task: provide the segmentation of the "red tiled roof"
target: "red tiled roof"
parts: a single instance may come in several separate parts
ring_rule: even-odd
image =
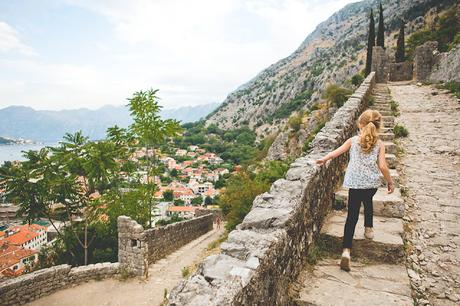
[[[173,212],[194,212],[196,209],[196,207],[190,206],[170,206],[172,207],[168,208],[168,211]]]
[[[7,243],[2,243],[0,246],[0,273],[4,273],[8,268],[19,262],[21,259],[26,258],[35,254],[38,253],[36,250],[32,250],[26,249]],[[11,271],[6,271],[7,274],[16,275],[22,274],[22,271],[15,271],[9,270]]]

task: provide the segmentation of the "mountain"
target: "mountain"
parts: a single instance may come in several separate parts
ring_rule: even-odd
[[[294,53],[268,67],[248,82],[240,86],[233,92],[229,94],[220,107],[207,117],[206,124],[216,124],[222,128],[231,128],[246,125],[255,130],[261,138],[283,129],[286,121],[293,111],[311,108],[313,104],[321,100],[321,95],[327,85],[334,83],[351,87],[348,81],[352,76],[362,70],[365,64],[367,37],[369,22],[369,12],[372,7],[378,25],[378,8],[379,0],[367,0],[348,5],[317,26],[313,32],[309,34]],[[385,28],[385,42],[390,54],[394,54],[394,49],[396,45],[397,31],[402,17],[406,20],[406,34],[408,35],[424,26],[424,18],[434,18],[439,10],[448,6],[455,4],[458,0],[383,0]]]
[[[129,125],[131,121],[128,109],[123,106],[105,106],[96,110],[91,110],[83,108],[71,110],[53,111],[37,111],[30,107],[18,106],[12,106],[0,110],[0,135],[4,137],[30,139],[37,141],[52,142],[60,140],[65,133],[81,130],[92,139],[99,139],[105,137],[105,133],[107,128],[116,124],[120,126],[125,127]],[[164,118],[170,118],[180,120],[184,123],[196,121],[204,117],[217,107],[217,103],[203,105],[182,107],[171,109],[162,109],[160,115]]]

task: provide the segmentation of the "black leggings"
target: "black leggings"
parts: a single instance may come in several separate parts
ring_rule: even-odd
[[[351,248],[356,225],[359,217],[359,213],[361,205],[361,201],[364,205],[364,213],[365,217],[364,226],[367,227],[373,227],[373,208],[372,199],[378,189],[374,188],[372,189],[349,189],[348,200],[348,212],[346,221],[344,229],[343,244],[343,248]]]

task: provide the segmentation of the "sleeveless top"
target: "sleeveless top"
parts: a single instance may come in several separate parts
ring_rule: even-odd
[[[349,152],[350,159],[346,171],[343,186],[354,189],[368,189],[380,187],[380,178],[378,164],[378,160],[380,140],[379,139],[369,153],[363,152],[359,143],[359,136],[354,136],[352,139],[352,143]]]

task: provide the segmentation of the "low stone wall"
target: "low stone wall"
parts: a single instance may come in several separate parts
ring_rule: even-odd
[[[412,62],[401,62],[399,63],[390,63],[389,66],[389,81],[401,81],[412,80],[413,78],[413,66]]]
[[[118,217],[118,258],[121,266],[138,276],[148,277],[148,265],[162,258],[195,239],[212,230],[214,217],[212,213],[196,218],[159,227],[146,230],[140,225],[129,217],[123,216]]]
[[[386,83],[388,80],[388,65],[389,61],[388,56],[384,49],[382,47],[378,46],[374,46],[373,49],[372,53],[372,57],[371,70],[376,72],[375,73],[375,81],[378,83]]]
[[[433,67],[436,61],[435,58],[435,52],[437,51],[438,43],[435,41],[429,41],[420,46],[416,47],[415,51],[414,64],[414,77],[416,81],[424,82],[429,80],[430,75]]]
[[[76,267],[72,267],[69,265],[62,265],[40,270],[11,279],[4,282],[0,283],[0,305],[19,305],[27,303],[67,287],[75,285],[92,280],[98,280],[112,277],[119,274],[119,263],[100,263],[91,265]]]
[[[373,71],[356,91],[317,135],[312,143],[311,152],[292,163],[285,179],[280,179],[273,183],[269,191],[256,197],[251,210],[242,223],[233,231],[229,233],[228,240],[221,245],[222,254],[208,256],[193,276],[179,284],[169,295],[169,305],[289,305],[288,287],[297,277],[304,267],[309,247],[318,235],[324,219],[332,205],[334,192],[347,161],[346,155],[330,161],[324,167],[315,166],[315,160],[339,146],[356,132],[356,121],[359,115],[367,106],[367,99],[375,83],[375,75]]]

